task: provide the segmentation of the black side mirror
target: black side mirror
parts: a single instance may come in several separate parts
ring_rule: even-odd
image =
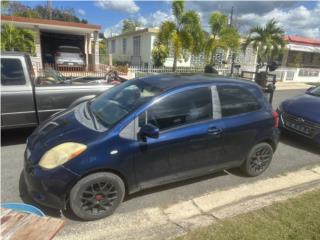
[[[146,137],[152,138],[156,138],[155,139],[159,137],[159,128],[151,124],[147,124],[145,125],[140,129],[139,134],[139,138],[143,140],[144,142],[146,139]]]

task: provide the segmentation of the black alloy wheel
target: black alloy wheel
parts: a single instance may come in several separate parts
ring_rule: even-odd
[[[96,220],[111,215],[115,210],[119,206],[123,199],[125,194],[125,187],[122,179],[118,176],[112,173],[102,172],[89,175],[81,179],[72,189],[70,193],[70,206],[75,215],[80,218],[84,220]]]
[[[253,147],[249,153],[247,158],[246,160],[241,167],[241,169],[246,175],[251,176],[257,176],[263,173],[269,166],[272,160],[274,151],[271,145],[267,143],[259,143]]]

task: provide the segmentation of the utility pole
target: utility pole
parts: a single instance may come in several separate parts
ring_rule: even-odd
[[[49,15],[49,19],[52,20],[52,2],[53,1],[49,0],[47,2],[47,7]]]
[[[234,69],[234,65],[235,57],[236,57],[234,52],[232,52],[231,67],[230,71],[230,75],[233,76]],[[229,25],[230,29],[232,27],[233,19],[233,14],[234,6],[232,6],[230,16],[230,20]]]
[[[230,15],[230,19],[229,26],[232,27],[233,20],[233,16],[234,6],[232,6]]]

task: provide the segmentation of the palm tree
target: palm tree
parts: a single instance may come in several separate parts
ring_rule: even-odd
[[[277,21],[273,20],[268,21],[264,27],[258,26],[251,28],[249,34],[246,39],[242,46],[244,52],[248,46],[252,45],[253,49],[257,49],[258,59],[258,63],[270,62],[273,58],[279,54],[285,45],[284,34],[284,30],[280,27],[277,26]]]
[[[240,45],[240,36],[238,32],[234,27],[228,26],[228,17],[220,12],[215,12],[211,14],[209,22],[211,33],[206,35],[205,51],[205,55],[209,58],[210,64],[214,64],[214,57],[217,49],[220,48],[225,50],[230,49],[234,51],[238,49]]]
[[[174,61],[173,62],[173,70],[175,73],[177,65],[177,61],[182,58],[186,59],[189,53],[193,54],[197,54],[201,52],[202,48],[203,34],[200,22],[200,18],[197,12],[193,11],[184,12],[184,1],[173,1],[172,6],[172,11],[176,21],[166,21],[162,23],[158,36],[158,43],[162,44],[168,48],[172,49]]]
[[[35,34],[32,30],[16,28],[13,24],[5,24],[2,26],[1,33],[1,50],[8,51],[18,51],[34,53],[35,51]]]

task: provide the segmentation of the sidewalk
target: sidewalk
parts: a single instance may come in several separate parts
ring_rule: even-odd
[[[276,90],[286,90],[303,89],[307,89],[311,87],[312,87],[312,86],[305,83],[293,82],[277,82],[276,85]]]
[[[209,194],[197,197],[188,201],[183,201],[173,205],[165,207],[148,208],[138,211],[120,214],[116,213],[108,218],[93,222],[85,225],[80,222],[68,229],[68,233],[63,231],[55,238],[60,240],[65,239],[75,240],[90,239],[114,239],[118,240],[127,239],[167,239],[182,235],[195,228],[212,224],[219,220],[263,207],[271,204],[276,201],[280,201],[297,196],[308,191],[320,188],[320,166],[309,169],[305,169],[290,173],[285,175],[258,181],[251,184],[245,184],[226,190],[218,190]]]

